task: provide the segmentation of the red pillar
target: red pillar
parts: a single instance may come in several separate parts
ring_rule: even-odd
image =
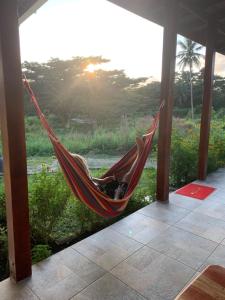
[[[30,242],[27,181],[26,154],[25,142],[24,121],[22,82],[19,43],[19,37],[17,13],[17,0],[9,0],[5,1],[0,1],[0,113],[1,129],[3,145],[4,169],[4,177],[6,196],[7,222],[9,254],[9,261],[11,278],[17,281],[21,280],[31,275],[31,263]]]
[[[157,200],[162,201],[167,201],[169,196],[169,178],[170,156],[171,135],[172,129],[172,120],[173,98],[173,92],[175,69],[176,54],[177,34],[177,16],[176,12],[177,2],[173,0],[174,1],[169,1],[167,8],[167,20],[166,25],[164,29],[163,44],[162,64],[161,87],[161,102],[164,100],[165,104],[160,117],[159,129],[158,148],[157,175]]]
[[[207,175],[207,170],[208,150],[210,130],[211,111],[212,103],[212,94],[213,80],[215,60],[215,54],[214,43],[216,32],[214,24],[209,21],[208,27],[208,31],[206,49],[205,63],[204,78],[203,102],[202,110],[201,123],[200,134],[199,153],[199,157],[198,176],[200,180],[204,180]]]

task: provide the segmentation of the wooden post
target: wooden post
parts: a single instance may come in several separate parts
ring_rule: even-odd
[[[212,94],[213,80],[215,61],[215,55],[214,42],[216,33],[215,26],[212,22],[208,22],[208,30],[206,48],[204,78],[203,101],[201,121],[200,135],[199,152],[199,157],[198,176],[200,180],[204,180],[206,178],[207,174],[208,147],[209,143],[210,125],[211,114],[212,100]]]
[[[167,5],[167,20],[166,25],[164,29],[163,44],[162,64],[161,87],[161,102],[164,100],[165,104],[160,117],[159,129],[158,148],[157,175],[157,200],[162,201],[168,201],[169,193],[169,176],[170,154],[171,135],[172,127],[172,120],[173,98],[173,91],[175,71],[176,52],[177,36],[177,15],[176,13],[177,1],[168,1]]]
[[[8,0],[6,1],[0,1],[0,116],[3,147],[4,169],[4,177],[6,196],[7,222],[9,254],[9,261],[11,278],[17,281],[21,280],[31,275],[31,263],[30,242],[27,181],[26,152],[25,143],[24,120],[22,82],[19,43],[19,36],[17,14],[17,0]]]

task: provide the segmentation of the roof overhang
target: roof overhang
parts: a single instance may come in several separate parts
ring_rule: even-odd
[[[178,17],[177,33],[193,40],[205,46],[206,44],[207,32],[207,28],[209,20],[213,20],[218,28],[216,39],[215,50],[221,54],[225,54],[225,0],[177,0],[177,19]],[[169,0],[107,0],[121,7],[153,22],[164,27],[166,18],[167,10],[166,8]]]
[[[225,54],[225,0],[177,0],[177,19],[178,17],[177,33],[193,40],[205,46],[206,44],[208,21],[213,19],[218,29],[215,45],[215,50],[221,54]],[[153,22],[164,27],[167,13],[168,0],[107,0],[121,7]],[[18,6],[19,22],[20,24],[39,9],[48,0],[18,0]]]
[[[19,24],[23,23],[23,22],[33,14],[44,4],[49,0],[18,0],[18,8]]]

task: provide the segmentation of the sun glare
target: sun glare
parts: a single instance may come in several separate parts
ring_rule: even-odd
[[[86,68],[85,71],[92,73],[95,72],[96,68],[97,67],[93,64],[89,64]]]

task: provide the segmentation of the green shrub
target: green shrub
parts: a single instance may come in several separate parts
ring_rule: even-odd
[[[53,154],[53,148],[47,136],[43,134],[41,132],[37,134],[33,133],[30,133],[26,135],[27,154],[27,156],[52,156]]]
[[[32,261],[34,264],[39,262],[44,259],[48,257],[52,254],[52,251],[50,249],[48,245],[39,245],[41,244],[34,246],[32,249]]]
[[[0,182],[0,226],[3,225],[1,226],[6,226],[6,214],[5,199],[5,194],[3,184],[4,183]]]
[[[0,279],[6,278],[8,275],[9,270],[8,261],[8,249],[7,236],[7,232],[6,228],[0,226]]]
[[[39,118],[36,116],[27,116],[25,119],[25,126],[27,133],[29,133],[36,132],[41,130],[41,124]]]
[[[186,117],[189,111],[189,110],[188,108],[184,108],[174,107],[173,114],[175,117],[184,118]]]
[[[32,176],[29,186],[30,210],[30,215],[32,230],[32,237],[36,243],[43,243],[48,244],[51,240],[51,235],[54,227],[57,222],[63,213],[67,203],[68,199],[71,194],[69,189],[66,184],[62,174],[59,172],[55,174],[49,174],[44,168],[43,171],[39,174]]]
[[[188,134],[184,135],[180,132],[178,130],[174,130],[172,137],[171,154],[170,182],[171,185],[175,187],[179,187],[187,183],[192,181],[196,178],[197,174],[198,147],[198,136],[196,132],[192,129],[193,130],[188,130]]]
[[[177,119],[174,123],[172,138],[171,149],[171,157],[170,180],[170,184],[175,187],[179,187],[196,179],[198,170],[199,147],[200,120],[181,120]],[[211,123],[211,127],[209,144],[208,161],[208,173],[216,170],[217,168],[225,166],[225,121],[221,120],[213,120]]]
[[[129,201],[125,211],[124,210],[124,215],[128,215],[136,211],[153,202],[154,200],[154,195],[153,197],[150,193],[149,195],[149,190],[144,188],[140,188],[136,190]]]
[[[211,123],[211,129],[209,145],[209,150],[208,167],[208,171],[209,173],[215,171],[217,168],[225,166],[225,121],[221,119],[219,120],[213,120]]]

